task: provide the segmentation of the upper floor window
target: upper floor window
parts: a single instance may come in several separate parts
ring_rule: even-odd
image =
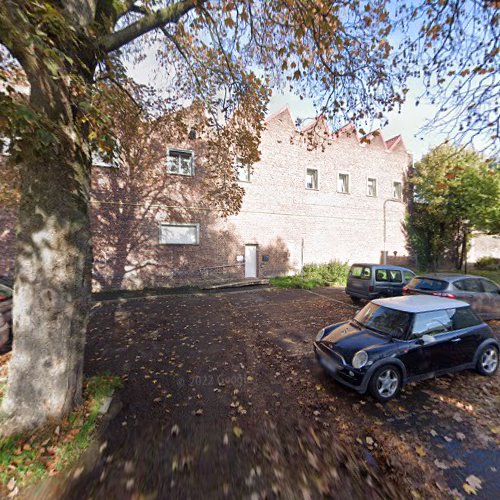
[[[306,189],[317,190],[319,185],[318,180],[318,170],[309,168],[306,171]]]
[[[337,190],[338,192],[343,193],[349,193],[350,191],[350,177],[348,173],[339,173],[338,175]]]
[[[170,173],[188,176],[194,176],[194,160],[193,162],[194,155],[192,150],[187,150],[173,149],[169,148],[167,154],[167,171]]]
[[[119,156],[118,152],[114,152],[107,156],[107,157],[99,151],[95,150],[92,153],[92,165],[94,166],[108,168],[119,168],[120,164],[119,163]]]
[[[378,196],[377,195],[377,182],[376,178],[369,178],[371,177],[367,178],[367,196],[374,197]]]
[[[250,165],[246,164],[239,158],[237,158],[236,161],[236,167],[235,165],[237,179],[241,182],[250,182]]]
[[[398,199],[402,199],[402,183],[398,181],[394,181],[393,184],[393,198]]]
[[[0,137],[0,155],[8,156],[10,153],[11,139],[7,137]]]

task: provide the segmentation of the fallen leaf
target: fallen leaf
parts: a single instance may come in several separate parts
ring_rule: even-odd
[[[472,487],[477,490],[482,488],[482,481],[477,476],[473,475],[469,475],[466,479],[466,482]]]
[[[462,432],[457,432],[456,435],[457,439],[461,441],[465,440],[466,438],[465,434],[461,433]]]
[[[422,457],[426,456],[426,452],[424,448],[421,446],[416,446],[416,453],[421,457]]]
[[[237,426],[234,426],[233,429],[233,434],[238,438],[240,438],[243,432],[241,428]]]
[[[174,437],[178,435],[180,430],[178,425],[176,424],[172,427],[171,431],[171,435]]]
[[[432,430],[431,428],[430,433],[433,437],[435,437],[439,434],[433,429]]]
[[[470,485],[466,483],[464,483],[463,486],[464,491],[468,494],[473,495],[477,495],[477,492],[475,488],[474,488]]]
[[[434,464],[440,469],[445,470],[449,469],[449,466],[444,462],[437,459],[435,461],[434,459]]]

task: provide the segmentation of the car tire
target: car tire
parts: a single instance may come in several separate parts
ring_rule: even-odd
[[[491,344],[484,347],[479,354],[476,366],[476,370],[483,376],[493,376],[496,372],[498,368],[499,362],[499,351],[497,346]]]
[[[361,299],[358,297],[350,296],[351,299],[354,305],[360,305],[361,303]]]
[[[369,392],[374,398],[381,402],[386,402],[398,396],[402,387],[402,375],[400,370],[394,365],[390,364],[379,367],[372,376],[369,383]]]

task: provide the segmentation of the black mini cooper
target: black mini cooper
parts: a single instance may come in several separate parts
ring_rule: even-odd
[[[374,300],[368,304],[350,321],[329,326],[319,331],[314,344],[314,351],[320,365],[338,381],[362,393],[368,390],[378,400],[384,402],[398,395],[404,383],[464,369],[475,369],[482,375],[491,376],[497,371],[499,359],[499,345],[489,326],[480,320],[467,303],[451,299],[416,295]]]

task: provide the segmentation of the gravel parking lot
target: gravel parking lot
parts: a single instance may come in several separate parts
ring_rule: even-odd
[[[125,386],[117,395],[122,406],[99,438],[99,451],[83,457],[78,473],[50,484],[51,494],[68,498],[210,498],[214,497],[285,498],[316,498],[323,495],[339,498],[420,498],[467,497],[472,486],[478,498],[500,498],[499,420],[500,400],[498,374],[489,380],[469,371],[407,386],[398,399],[383,406],[367,396],[360,396],[329,379],[317,365],[312,352],[312,340],[320,327],[350,318],[355,309],[342,291],[334,289],[304,290],[255,289],[246,291],[177,295],[97,303],[91,321],[87,345],[86,368],[87,375],[107,371],[121,375]]]

